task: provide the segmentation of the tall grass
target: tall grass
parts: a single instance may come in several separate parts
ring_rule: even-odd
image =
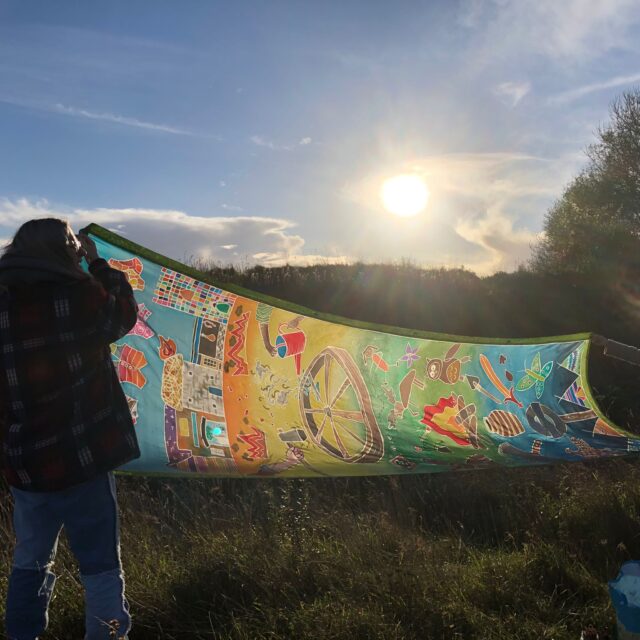
[[[517,469],[492,469],[409,477],[293,480],[175,479],[119,477],[123,555],[135,625],[132,639],[355,639],[448,638],[577,640],[586,625],[611,630],[614,618],[605,586],[625,560],[640,557],[640,470],[634,459]],[[465,271],[423,272],[405,264],[216,271],[217,277],[335,314],[435,331],[488,336],[540,335],[593,330],[633,343],[634,323],[614,299],[584,284],[544,281],[527,272],[481,279]],[[638,412],[638,370],[596,357],[591,365],[603,407],[622,425],[633,428]],[[63,543],[57,563],[58,580],[48,639],[82,638],[82,594],[73,559]],[[5,486],[0,489],[0,597],[4,597],[11,552],[10,500]]]
[[[593,624],[604,630],[614,623],[605,585],[625,560],[640,556],[640,472],[633,462],[611,461],[530,469],[491,470],[417,477],[275,481],[119,479],[123,522],[123,557],[135,621],[134,638],[519,638],[578,638],[582,627]],[[59,576],[49,638],[81,638],[82,595],[73,560],[63,544],[57,566]],[[10,541],[7,504],[3,499],[1,534],[4,543]],[[8,568],[9,547],[3,543],[0,562]]]

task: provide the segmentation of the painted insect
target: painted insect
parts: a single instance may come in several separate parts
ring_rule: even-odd
[[[550,374],[553,367],[553,361],[549,361],[542,367],[540,353],[537,353],[534,357],[530,368],[525,368],[525,375],[519,381],[516,386],[517,391],[526,391],[535,385],[536,398],[539,399],[542,397],[544,391],[545,383]]]
[[[426,360],[426,375],[433,380],[439,380],[447,384],[454,384],[461,379],[461,365],[471,359],[468,355],[461,358],[455,358],[455,355],[461,346],[461,343],[456,343],[446,353],[443,358],[434,358]]]
[[[362,354],[363,362],[365,366],[372,365],[385,373],[389,371],[389,364],[384,359],[380,349],[372,345],[368,345],[364,350]]]
[[[415,417],[419,413],[410,407],[410,396],[413,385],[417,386],[422,389],[424,385],[421,381],[416,379],[416,374],[414,370],[410,370],[404,377],[399,386],[399,399],[396,399],[395,394],[393,390],[387,382],[383,383],[381,387],[388,400],[392,404],[392,408],[387,417],[389,428],[396,428],[398,420],[401,420],[407,410]]]

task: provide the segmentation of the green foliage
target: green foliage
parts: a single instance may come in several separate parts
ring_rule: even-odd
[[[532,265],[536,270],[554,272],[569,271],[597,276],[602,284],[618,276],[627,277],[629,271],[637,275],[640,268],[640,89],[623,95],[611,105],[609,124],[599,129],[597,142],[587,149],[588,165],[573,181],[548,213],[545,222],[545,238],[535,250]]]

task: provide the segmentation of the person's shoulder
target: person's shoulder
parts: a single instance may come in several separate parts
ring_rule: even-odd
[[[89,276],[82,279],[77,279],[59,283],[55,286],[48,288],[48,295],[55,299],[68,299],[71,303],[84,304],[101,301],[107,294],[101,283],[94,277]]]

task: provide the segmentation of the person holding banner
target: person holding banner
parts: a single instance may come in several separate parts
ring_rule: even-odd
[[[81,233],[76,237],[66,221],[53,218],[31,220],[22,225],[0,258],[0,464],[14,499],[14,525],[16,540],[6,602],[6,634],[13,640],[33,640],[45,631],[55,579],[52,569],[60,530],[64,525],[71,549],[78,561],[85,594],[86,640],[126,637],[131,625],[120,558],[118,517],[113,470],[140,455],[128,404],[110,357],[109,345],[129,332],[136,322],[137,306],[125,275],[99,257],[93,240]],[[89,273],[80,267],[84,257]]]

